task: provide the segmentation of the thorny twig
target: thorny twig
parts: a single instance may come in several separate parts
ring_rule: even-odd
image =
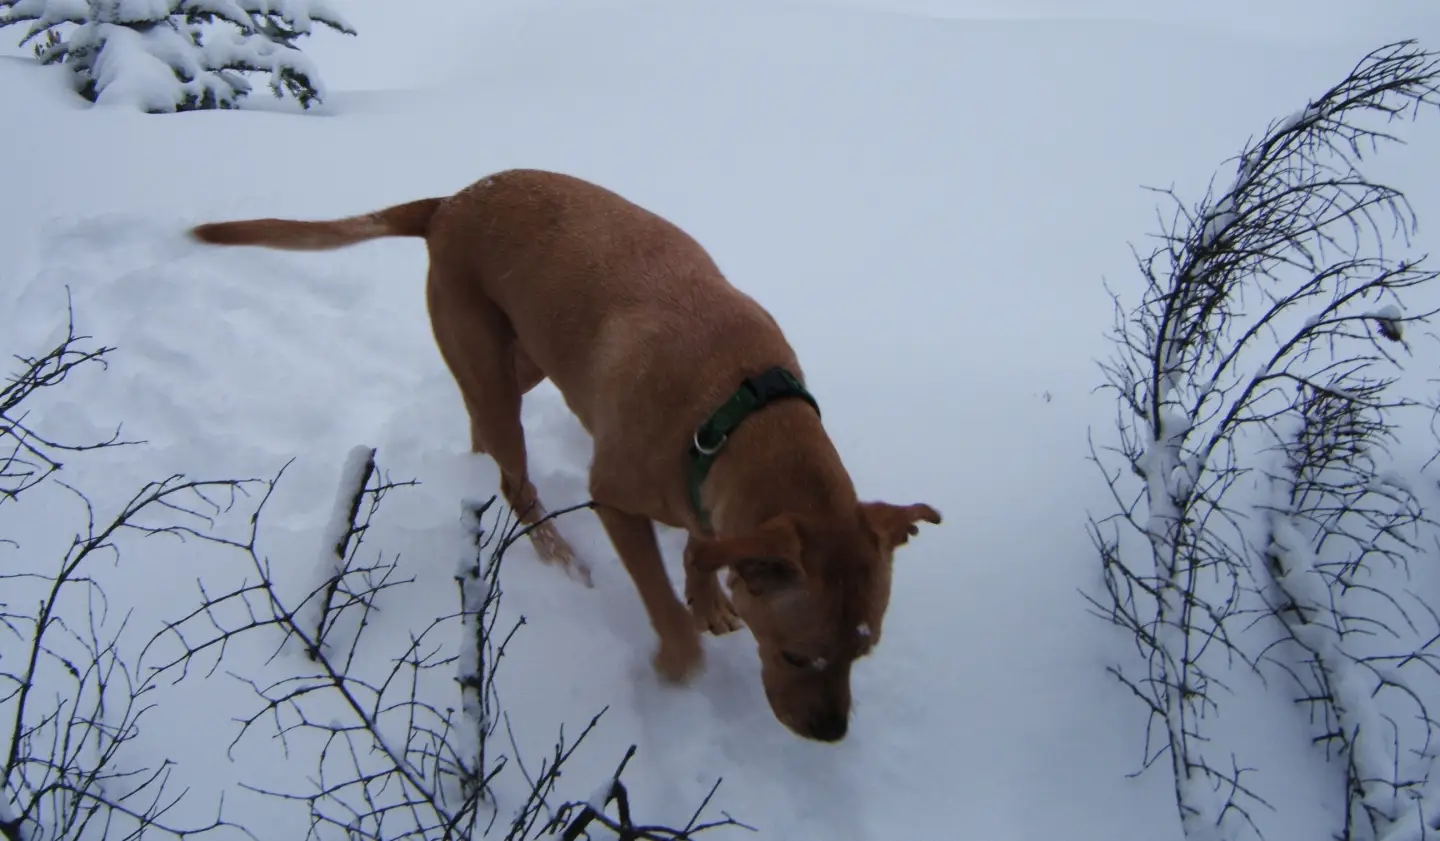
[[[361,493],[372,495],[372,513],[382,490],[408,485],[378,480],[371,450],[356,447],[344,474],[335,510],[350,523],[332,522],[325,539],[324,575],[296,607],[272,585],[268,564],[253,543],[244,548],[257,581],[218,595],[201,589],[204,605],[168,628],[163,639],[180,645],[179,653],[157,665],[158,671],[182,674],[207,651],[214,651],[217,664],[234,638],[267,628],[277,631],[281,648],[292,640],[308,654],[309,670],[267,683],[243,681],[264,703],[242,719],[231,750],[265,722],[288,757],[313,756],[317,773],[301,791],[246,784],[250,791],[307,805],[312,839],[328,826],[353,839],[471,839],[488,835],[500,815],[490,787],[500,773],[511,764],[525,770],[518,756],[494,752],[489,742],[502,715],[496,683],[499,666],[524,617],[505,629],[497,627],[501,591],[499,579],[504,554],[527,529],[508,511],[498,511],[486,527],[495,499],[464,503],[462,523],[466,544],[456,576],[461,593],[461,610],[435,619],[397,648],[368,633],[381,589],[397,589],[411,582],[392,579],[393,563],[360,564],[353,542],[341,558],[337,535],[366,531],[354,521],[357,482],[371,480]],[[527,786],[504,838],[522,841],[545,829],[537,822],[568,758],[599,722],[598,714],[572,743],[562,730],[554,751]],[[348,593],[344,606],[359,609],[352,632],[320,646],[305,606],[334,592]],[[430,699],[426,691],[437,669],[454,669],[461,697],[458,712],[450,699]],[[445,641],[459,638],[459,650],[451,654]],[[550,513],[547,520],[587,505]]]
[[[244,833],[217,809],[214,819],[197,823],[169,817],[186,792],[174,790],[173,765],[166,759],[151,767],[134,765],[127,745],[140,735],[141,722],[156,703],[148,698],[156,685],[125,660],[122,642],[127,638],[130,610],[113,617],[109,597],[92,571],[119,561],[122,536],[195,538],[204,544],[230,545],[216,529],[220,517],[232,514],[256,480],[197,481],[174,475],[145,485],[108,517],[101,517],[89,497],[77,488],[55,481],[81,502],[85,522],[52,571],[0,566],[0,591],[17,601],[0,605],[0,632],[12,639],[5,649],[17,656],[0,658],[0,703],[7,721],[0,725],[0,835],[9,841],[80,839],[97,830],[109,838],[128,839],[156,833],[182,837],[226,827]],[[118,434],[98,443],[76,444],[51,439],[26,422],[25,402],[43,390],[61,386],[73,372],[94,362],[102,366],[110,347],[85,348],[68,304],[66,333],[51,351],[40,357],[18,357],[25,368],[0,391],[0,440],[10,441],[8,455],[0,457],[0,503],[16,503],[22,492],[41,486],[62,468],[58,453],[80,453],[119,445]]]
[[[1438,60],[1407,40],[1373,51],[1341,82],[1296,114],[1276,123],[1240,156],[1231,186],[1189,210],[1170,191],[1174,211],[1153,254],[1136,259],[1146,283],[1140,305],[1128,310],[1116,296],[1115,355],[1101,367],[1118,401],[1119,444],[1090,451],[1111,489],[1117,513],[1090,522],[1091,537],[1101,555],[1104,593],[1086,597],[1099,615],[1132,633],[1145,668],[1137,677],[1116,666],[1110,670],[1148,708],[1158,747],[1147,745],[1145,765],[1169,757],[1181,823],[1188,838],[1234,839],[1245,825],[1259,833],[1251,807],[1265,802],[1241,782],[1242,770],[1232,758],[1227,771],[1207,757],[1201,721],[1218,710],[1215,689],[1225,688],[1222,670],[1237,662],[1255,670],[1259,660],[1242,647],[1232,629],[1251,590],[1245,510],[1228,495],[1248,470],[1245,459],[1277,441],[1276,421],[1297,411],[1298,395],[1321,392],[1349,402],[1367,399],[1333,385],[1376,380],[1370,369],[1399,363],[1381,342],[1404,342],[1405,327],[1434,313],[1405,313],[1399,295],[1436,277],[1419,259],[1390,260],[1384,253],[1387,231],[1407,236],[1414,221],[1400,191],[1369,180],[1358,170],[1364,155],[1391,136],[1364,123],[1375,116],[1391,120],[1440,101]],[[1416,404],[1399,400],[1372,408],[1394,410]],[[1141,480],[1132,490],[1123,479],[1127,471]],[[1108,462],[1118,454],[1125,469]]]
[[[1383,406],[1383,383],[1344,382],[1303,394],[1273,478],[1277,503],[1268,507],[1270,534],[1261,594],[1301,658],[1297,669],[1277,649],[1266,658],[1291,676],[1300,690],[1299,703],[1319,709],[1322,728],[1317,741],[1331,747],[1344,770],[1347,805],[1342,841],[1382,840],[1412,806],[1425,807],[1424,770],[1430,763],[1437,725],[1424,699],[1434,691],[1417,691],[1415,678],[1440,674],[1440,652],[1433,651],[1440,618],[1427,609],[1430,641],[1413,648],[1417,626],[1410,600],[1426,606],[1403,589],[1420,527],[1431,527],[1409,487],[1379,469],[1376,459],[1394,437],[1394,423]],[[1409,704],[1408,716],[1390,715],[1384,703],[1392,697]],[[1369,655],[1356,647],[1366,639],[1377,650]],[[1397,642],[1402,648],[1387,650],[1381,639]]]

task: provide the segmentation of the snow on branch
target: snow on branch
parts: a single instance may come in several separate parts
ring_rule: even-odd
[[[60,64],[73,70],[77,91],[92,103],[125,105],[152,113],[237,107],[252,90],[248,75],[268,74],[270,91],[279,99],[288,95],[307,109],[325,98],[325,86],[311,60],[295,45],[299,38],[314,33],[316,23],[350,36],[357,33],[330,3],[320,0],[0,0],[0,28],[28,22],[21,45],[35,41],[34,53],[42,62]]]
[[[306,650],[312,660],[318,659],[321,649],[334,651],[331,641],[342,618],[354,613],[357,618],[345,624],[357,634],[374,608],[374,597],[388,588],[413,582],[413,578],[391,581],[396,569],[395,563],[363,565],[357,557],[366,533],[386,494],[394,489],[417,485],[414,480],[395,482],[386,477],[370,484],[378,474],[375,448],[357,445],[347,454],[330,518],[323,532],[320,557],[316,566],[312,592],[317,594],[305,600],[297,611],[297,623],[312,630],[315,649]],[[352,657],[355,649],[353,636],[340,647]]]
[[[217,663],[237,639],[266,631],[279,636],[279,648],[294,644],[307,655],[308,668],[269,683],[241,677],[260,703],[242,722],[230,748],[266,729],[292,760],[303,745],[319,745],[307,789],[296,791],[246,785],[264,795],[306,804],[310,812],[310,837],[318,837],[327,827],[353,838],[387,839],[468,838],[474,831],[489,770],[470,767],[460,760],[454,704],[425,698],[422,691],[427,675],[452,663],[442,638],[458,616],[443,615],[406,639],[391,641],[373,635],[370,619],[383,592],[408,585],[412,580],[395,578],[399,559],[366,561],[359,556],[360,539],[385,492],[409,484],[380,479],[371,448],[356,447],[347,458],[332,515],[323,535],[322,560],[309,591],[294,600],[275,587],[268,560],[254,545],[245,548],[253,578],[243,586],[217,593],[199,585],[200,606],[155,637],[145,651],[171,651],[156,661],[155,672],[182,676],[203,660]],[[368,513],[361,501],[370,498]]]
[[[1377,467],[1377,456],[1394,437],[1394,424],[1384,406],[1384,383],[1333,383],[1331,390],[1307,390],[1280,446],[1281,462],[1272,479],[1276,500],[1268,506],[1270,538],[1262,595],[1300,658],[1292,664],[1281,644],[1266,658],[1295,678],[1301,704],[1319,709],[1322,728],[1315,738],[1344,770],[1347,801],[1345,825],[1337,837],[1349,841],[1410,838],[1409,833],[1391,834],[1399,820],[1413,812],[1434,815],[1437,802],[1424,788],[1438,730],[1427,701],[1440,687],[1434,679],[1440,672],[1440,617],[1408,589],[1409,557],[1417,552],[1420,527],[1430,527],[1408,485]]]
[[[1256,458],[1283,438],[1282,422],[1303,413],[1307,394],[1382,412],[1419,405],[1404,398],[1382,398],[1400,361],[1386,344],[1406,349],[1405,330],[1434,312],[1406,312],[1401,294],[1435,278],[1420,259],[1390,258],[1385,251],[1395,238],[1407,245],[1414,218],[1400,190],[1366,179],[1359,167],[1385,139],[1385,123],[1440,103],[1440,60],[1406,40],[1369,53],[1340,83],[1293,115],[1274,124],[1239,156],[1234,178],[1217,196],[1213,189],[1193,208],[1166,190],[1173,212],[1150,255],[1135,255],[1145,284],[1138,306],[1115,300],[1114,355],[1101,364],[1106,386],[1118,397],[1118,443],[1091,451],[1112,492],[1116,513],[1091,521],[1091,537],[1101,556],[1104,592],[1087,598],[1098,614],[1133,634],[1140,656],[1140,675],[1117,665],[1110,670],[1147,708],[1152,722],[1144,765],[1168,758],[1183,830],[1190,839],[1236,839],[1247,827],[1259,833],[1254,808],[1265,801],[1245,785],[1236,758],[1219,761],[1203,727],[1219,710],[1216,692],[1236,663],[1258,670],[1260,660],[1239,639],[1237,622],[1256,590],[1249,509],[1237,486]]]

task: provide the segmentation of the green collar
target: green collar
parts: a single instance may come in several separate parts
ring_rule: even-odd
[[[691,462],[689,488],[692,504],[705,530],[711,529],[710,518],[701,501],[701,487],[717,455],[733,432],[748,415],[779,399],[797,397],[806,401],[819,413],[818,403],[796,376],[781,367],[774,367],[759,375],[746,378],[734,394],[723,404],[695,431],[689,451]]]

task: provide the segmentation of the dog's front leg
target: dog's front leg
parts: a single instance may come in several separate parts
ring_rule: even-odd
[[[652,522],[649,518],[625,512],[597,500],[596,512],[621,560],[632,578],[653,627],[659,638],[659,648],[652,662],[656,670],[666,680],[677,683],[685,682],[699,672],[703,665],[703,651],[698,630],[694,626],[690,613],[677,597],[664,565]]]
[[[691,612],[696,628],[702,632],[707,631],[718,636],[738,630],[743,624],[730,599],[720,587],[717,572],[698,569],[693,556],[694,539],[692,535],[686,545],[684,553],[685,589],[686,602]]]

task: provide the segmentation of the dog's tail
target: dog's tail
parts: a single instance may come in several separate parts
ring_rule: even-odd
[[[190,235],[197,240],[211,244],[257,246],[279,249],[303,251],[336,249],[376,238],[397,236],[412,237],[426,237],[431,219],[443,200],[439,198],[428,198],[409,202],[366,214],[328,221],[307,221],[269,218],[201,224],[189,230]]]

